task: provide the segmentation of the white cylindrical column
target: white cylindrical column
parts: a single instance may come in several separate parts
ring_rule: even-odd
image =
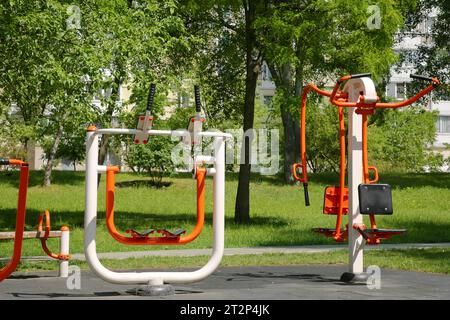
[[[358,194],[358,187],[363,178],[362,147],[362,119],[360,115],[356,114],[355,109],[357,108],[349,108],[348,113],[348,169],[349,203],[348,224],[349,234],[348,238],[349,248],[349,272],[356,274],[363,272],[363,238],[352,226],[355,224],[363,224],[363,217],[360,212]]]
[[[60,230],[61,231],[60,246],[60,254],[65,256],[69,256],[70,230],[67,226],[63,226]],[[60,260],[59,263],[59,277],[67,278],[68,277],[69,269],[69,260]]]
[[[97,169],[98,163],[98,146],[99,148],[98,136],[95,131],[89,131],[88,129],[86,140],[86,157],[85,164],[86,162],[85,179],[85,207],[84,230],[84,248],[86,256],[86,260],[91,269],[95,270],[94,265],[96,261],[91,259],[90,252],[96,252],[96,236],[97,202],[97,183],[98,179],[97,175],[98,173]]]

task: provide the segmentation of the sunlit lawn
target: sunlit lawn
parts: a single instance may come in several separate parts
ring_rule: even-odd
[[[322,214],[323,190],[326,185],[335,184],[337,180],[336,175],[312,175],[310,179],[311,207],[304,207],[303,192],[300,187],[284,185],[277,177],[266,177],[254,176],[251,185],[251,224],[244,226],[235,224],[233,220],[237,181],[236,174],[228,174],[226,184],[226,247],[295,246],[314,244],[333,244],[334,242],[309,231],[315,227],[334,227],[335,217]],[[388,243],[429,242],[450,242],[450,174],[381,174],[381,181],[393,185],[394,216],[379,217],[378,226],[382,228],[408,228],[408,234],[394,238]],[[152,227],[162,227],[170,229],[181,227],[191,230],[195,223],[195,181],[188,175],[180,175],[167,179],[173,184],[163,189],[126,187],[118,188],[116,194],[116,224],[122,231],[129,228],[143,230]],[[40,186],[42,172],[31,172],[26,230],[35,230],[39,211],[46,209],[51,210],[53,230],[65,225],[71,228],[71,253],[83,253],[84,179],[84,172],[55,172],[53,187],[45,188]],[[0,175],[0,231],[14,231],[18,174],[7,174],[3,171]],[[125,246],[112,240],[106,230],[104,216],[105,204],[104,179],[101,180],[99,196],[99,223],[97,244],[99,252],[161,249],[161,247],[135,246]],[[211,247],[212,231],[212,180],[207,180],[206,222],[205,228],[198,239],[183,248],[207,248]],[[44,255],[37,240],[27,240],[24,244],[23,255]],[[140,180],[147,177],[131,174],[119,174],[116,182]],[[8,257],[12,250],[12,242],[0,242],[1,257]],[[55,239],[50,241],[50,246],[57,249],[59,243]]]

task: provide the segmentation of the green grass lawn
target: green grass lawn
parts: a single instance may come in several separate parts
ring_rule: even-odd
[[[236,225],[233,220],[237,181],[236,174],[228,174],[226,184],[226,247],[278,246],[287,245],[334,244],[331,240],[310,231],[313,227],[334,227],[335,217],[322,214],[323,190],[326,185],[336,184],[338,175],[311,175],[310,189],[311,207],[304,207],[303,191],[300,187],[284,185],[277,177],[266,177],[254,176],[251,185],[251,211],[252,223],[247,226]],[[381,174],[381,182],[391,184],[393,188],[394,216],[378,217],[378,227],[383,228],[408,228],[408,234],[394,238],[388,243],[429,242],[450,242],[450,191],[450,174]],[[141,230],[151,227],[163,227],[171,229],[182,227],[190,231],[195,223],[195,182],[187,175],[179,175],[169,179],[173,184],[163,189],[123,187],[116,190],[116,223],[119,229],[124,230],[130,228]],[[30,178],[26,230],[36,229],[38,213],[46,208],[51,211],[52,229],[57,229],[63,225],[68,225],[71,229],[71,253],[83,253],[84,173],[62,172],[55,172],[52,186],[48,188],[41,188],[42,172],[32,172]],[[9,231],[14,230],[17,195],[18,172],[10,174],[0,172],[0,231]],[[99,195],[99,223],[97,244],[99,252],[161,249],[163,247],[135,246],[125,246],[112,240],[105,227],[105,184],[102,178]],[[185,248],[207,248],[211,247],[212,229],[212,180],[208,179],[206,186],[206,218],[205,229],[197,240],[185,246]],[[26,240],[24,244],[23,255],[43,255],[37,240]],[[121,174],[117,176],[117,182],[141,180],[147,177],[131,174]],[[7,257],[12,251],[12,242],[0,242],[1,257]],[[57,239],[51,239],[50,247],[58,247]]]

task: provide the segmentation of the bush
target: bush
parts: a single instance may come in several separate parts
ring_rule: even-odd
[[[371,165],[376,165],[383,170],[399,172],[422,172],[426,170],[437,171],[445,163],[442,154],[436,154],[429,150],[436,138],[436,129],[435,125],[438,115],[436,111],[430,112],[416,106],[412,106],[401,110],[385,110],[377,117],[380,120],[369,126],[368,138],[369,148],[369,160]]]
[[[173,143],[169,137],[164,137],[154,136],[149,139],[149,143],[145,145],[141,144],[130,144],[127,152],[125,158],[126,163],[133,171],[141,173],[142,172],[147,172],[151,179],[151,184],[156,187],[160,187],[163,186],[163,177],[168,175],[167,174],[175,169],[174,168],[171,158],[171,152],[173,145]]]

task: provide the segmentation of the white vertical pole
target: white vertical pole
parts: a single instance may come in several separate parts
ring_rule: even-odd
[[[213,188],[214,192],[213,207],[213,229],[214,235],[213,248],[213,252],[217,254],[217,268],[222,258],[224,252],[225,234],[225,183],[225,139],[222,137],[217,137],[214,139],[215,157],[215,168],[216,172],[213,179]]]
[[[60,254],[68,256],[69,254],[70,233],[70,229],[68,227],[64,226],[59,230],[61,230],[60,247]],[[67,260],[60,260],[59,263],[59,277],[67,278],[68,277],[69,269],[69,261]]]
[[[84,231],[84,249],[86,253],[91,251],[96,253],[96,240],[97,206],[98,197],[97,193],[98,169],[97,171],[98,161],[98,150],[99,144],[98,139],[98,135],[93,131],[88,130],[86,140],[86,169],[85,176],[86,174],[85,191],[85,208]],[[87,254],[86,259],[90,267],[93,268],[92,263]]]
[[[363,223],[363,217],[360,212],[358,194],[358,186],[362,183],[363,177],[362,148],[362,117],[355,112],[356,108],[349,108],[348,113],[348,157],[349,161],[348,166],[349,204],[349,211],[348,215],[349,221],[348,225],[349,233],[348,241],[349,245],[349,272],[356,274],[363,272],[363,238],[357,231],[353,229],[353,225]]]

